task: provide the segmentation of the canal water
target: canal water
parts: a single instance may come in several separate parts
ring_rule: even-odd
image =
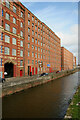
[[[69,102],[75,92],[78,85],[79,84],[78,79],[78,72],[75,73],[65,77],[61,78],[58,79],[45,84],[32,88],[26,90],[9,96],[4,97],[2,100],[2,109],[3,115],[2,113],[3,118],[63,118],[65,114],[69,104]]]

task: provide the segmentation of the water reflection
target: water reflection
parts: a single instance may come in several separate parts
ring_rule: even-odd
[[[3,98],[3,117],[18,118],[63,118],[66,112],[68,106],[68,102],[72,97],[76,89],[78,82],[78,73],[75,73],[70,75],[56,80],[40,86],[26,90],[22,92],[20,92],[16,94],[6,97]]]

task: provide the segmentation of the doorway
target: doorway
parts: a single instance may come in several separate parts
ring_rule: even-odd
[[[21,69],[20,71],[20,76],[21,78],[23,73]]]
[[[7,72],[7,75],[4,75],[5,78],[8,78],[13,77],[13,65],[14,67],[13,63],[5,63],[4,66],[4,72]]]

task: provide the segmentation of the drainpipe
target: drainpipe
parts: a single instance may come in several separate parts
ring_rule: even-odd
[[[23,54],[24,66],[24,78],[25,76],[25,10],[24,13],[24,45],[23,50],[24,50]]]

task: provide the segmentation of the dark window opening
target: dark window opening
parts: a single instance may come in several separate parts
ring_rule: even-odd
[[[4,66],[4,72],[5,74],[6,71],[7,75],[4,74],[4,77],[6,78],[13,77],[13,63],[5,63]]]

